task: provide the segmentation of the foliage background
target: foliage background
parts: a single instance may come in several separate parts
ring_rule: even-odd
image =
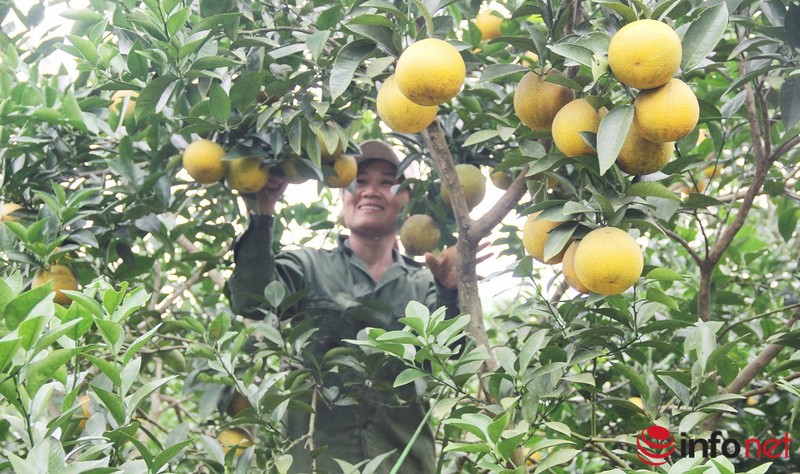
[[[482,2],[433,0],[406,2],[92,0],[82,7],[55,0],[46,3],[0,2],[0,151],[3,201],[24,204],[23,219],[0,226],[2,257],[0,368],[2,469],[22,472],[283,471],[288,461],[278,422],[285,409],[298,409],[296,395],[315,390],[316,372],[344,364],[363,364],[370,347],[410,365],[401,382],[423,381],[436,404],[432,414],[443,446],[442,471],[630,472],[644,467],[635,456],[635,434],[654,422],[699,437],[717,425],[733,438],[798,435],[798,414],[797,249],[800,95],[800,7],[786,0],[706,2],[684,0],[567,2],[509,1],[494,4],[506,16],[501,37],[485,43],[472,21]],[[409,211],[434,214],[453,245],[457,229],[466,241],[463,262],[468,267],[470,239],[478,241],[511,210],[522,215],[541,209],[564,224],[550,236],[549,253],[601,223],[634,229],[645,249],[645,279],[623,296],[581,298],[564,288],[558,273],[525,257],[515,227],[505,223],[492,235],[497,253],[513,257],[520,295],[500,308],[462,300],[473,318],[429,322],[424,310],[412,305],[404,334],[375,333],[316,368],[284,367],[278,360],[293,360],[310,334],[289,323],[244,323],[231,315],[222,288],[231,266],[231,244],[245,222],[240,199],[222,184],[198,187],[180,168],[180,152],[193,138],[208,137],[225,146],[229,159],[260,155],[268,166],[302,158],[320,167],[317,131],[327,140],[389,137],[423,170]],[[603,62],[611,34],[623,24],[644,16],[668,22],[683,38],[682,78],[694,88],[701,105],[701,125],[677,145],[676,158],[654,180],[636,182],[613,166],[613,155],[567,159],[553,149],[547,133],[529,131],[512,112],[513,89],[529,65],[520,60],[525,51],[537,52],[540,65],[567,70],[571,88],[618,108],[630,103],[633,94],[614,79]],[[374,94],[405,46],[426,35],[446,38],[460,49],[470,74],[462,93],[440,108],[438,125],[419,135],[388,134],[375,117]],[[453,161],[527,172],[496,206],[470,219],[456,203],[455,215],[437,197]],[[336,194],[320,188],[320,202],[283,207],[277,231],[303,229],[284,238],[300,245],[334,235]],[[56,262],[70,265],[83,285],[68,308],[54,304],[48,288],[27,288],[37,269]],[[683,460],[662,472],[765,472],[764,460]],[[227,426],[246,426],[258,441],[241,456],[225,455],[214,436]],[[70,7],[57,20],[72,23],[71,33],[31,44],[29,31],[63,3]],[[132,117],[108,110],[115,89],[139,91]],[[77,67],[44,74],[41,64],[58,49],[74,56]],[[464,328],[479,342],[462,353],[451,353],[446,342]],[[294,297],[271,285],[264,298],[279,315]],[[232,417],[225,409],[233,390],[245,396],[253,407]],[[89,393],[92,415],[81,429],[79,398]],[[769,472],[793,472],[798,454],[790,461],[776,461]],[[596,142],[613,143],[620,128],[609,126]],[[723,172],[708,179],[702,171],[715,164]],[[475,284],[474,270],[463,273],[463,285]],[[534,450],[544,457],[523,461]]]

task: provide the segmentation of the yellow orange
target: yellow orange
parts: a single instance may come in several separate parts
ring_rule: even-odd
[[[442,40],[434,38],[427,38],[412,44],[403,52],[398,60],[395,73],[398,87],[407,98],[417,104],[427,106],[439,105],[450,100],[459,92],[466,77],[466,66],[461,56],[454,46]]]
[[[416,214],[408,217],[401,227],[399,233],[401,242],[406,252],[411,255],[423,255],[436,249],[439,243],[441,236],[440,228],[431,216],[423,214]]]
[[[241,193],[254,193],[263,189],[269,179],[269,170],[261,165],[261,157],[246,157],[241,159],[230,160],[226,177],[226,181],[231,188]]]
[[[217,438],[223,448],[224,453],[228,453],[232,448],[236,448],[235,456],[240,456],[244,451],[247,448],[253,445],[254,443],[252,436],[245,430],[241,428],[235,427],[233,428],[227,428],[223,430],[218,434]]]
[[[609,67],[616,77],[624,84],[639,89],[650,89],[664,85],[674,76],[681,64],[682,48],[680,39],[675,31],[669,26],[659,21],[648,19],[643,19],[627,24],[616,33],[611,39],[608,50]]]
[[[551,128],[554,119],[559,110],[574,99],[574,92],[570,89],[545,80],[550,75],[560,74],[557,70],[552,70],[543,76],[536,72],[530,72],[523,76],[514,93],[513,103],[515,112],[521,122],[533,130],[547,130]]]
[[[485,179],[478,167],[470,164],[459,164],[454,167],[464,195],[467,207],[471,210],[481,202],[485,196],[486,189],[485,184]],[[447,187],[443,182],[441,190],[441,196],[444,202],[451,207],[451,198]]]
[[[501,34],[501,26],[503,19],[495,12],[491,10],[484,10],[477,15],[475,19],[475,24],[481,32],[481,39],[485,41],[499,37]]]
[[[672,79],[664,85],[655,89],[641,91],[634,101],[634,123],[642,137],[652,142],[662,143],[677,141],[690,133],[698,123],[699,117],[699,104],[695,95],[689,86],[679,79]]]
[[[541,219],[537,219],[541,211],[530,214],[527,218],[522,231],[522,241],[526,252],[539,262],[552,265],[562,261],[566,249],[564,249],[558,254],[545,261],[544,255],[545,247],[551,231],[560,225],[560,222],[552,221]]]
[[[662,169],[668,162],[672,156],[674,148],[674,142],[658,143],[652,142],[643,138],[636,127],[632,125],[629,129],[628,133],[616,161],[617,164],[622,171],[631,175],[643,175],[653,173]]]
[[[568,245],[566,250],[564,253],[562,263],[562,269],[565,280],[570,287],[581,294],[589,293],[590,291],[580,280],[574,268],[574,258],[579,242],[574,241]]]
[[[355,158],[350,155],[341,155],[335,159],[330,172],[326,171],[324,177],[324,182],[328,187],[335,188],[344,188],[350,185],[355,180],[357,173],[357,163]]]
[[[438,107],[418,105],[407,98],[398,88],[395,74],[386,79],[378,91],[376,101],[378,116],[392,130],[403,133],[417,133],[427,128],[436,117]]]
[[[46,284],[47,282],[52,281],[53,283],[54,302],[63,305],[67,305],[71,302],[71,298],[61,290],[79,290],[78,281],[70,268],[64,265],[56,264],[39,270],[34,276],[31,284],[32,288],[36,288]]]
[[[16,203],[11,202],[7,202],[2,205],[2,210],[0,210],[0,221],[19,221],[21,217],[12,214],[17,211],[22,209],[22,206]]]
[[[597,110],[584,98],[572,101],[564,106],[556,115],[552,124],[552,132],[553,140],[557,148],[568,157],[583,155],[596,155],[596,150],[586,143],[579,132],[588,132],[597,133],[600,123],[608,111],[604,106]]]
[[[640,276],[643,269],[643,255],[641,249],[633,237],[623,230],[612,227],[602,227],[589,232],[580,242],[576,250],[574,258],[574,267],[579,280],[589,289],[594,292],[606,295],[619,294],[633,286]]]
[[[116,90],[111,97],[111,103],[108,110],[115,114],[119,114],[125,99],[128,98],[128,103],[123,120],[127,120],[134,114],[136,103],[136,98],[138,98],[138,92],[130,90]]]
[[[218,182],[226,175],[228,166],[227,162],[221,160],[225,153],[224,149],[218,144],[210,140],[204,139],[200,139],[191,143],[185,150],[182,156],[182,164],[190,176],[197,182],[203,184],[212,184]]]

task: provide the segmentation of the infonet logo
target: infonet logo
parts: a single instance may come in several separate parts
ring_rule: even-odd
[[[699,456],[704,458],[722,455],[728,458],[737,458],[744,452],[745,459],[755,458],[760,459],[764,457],[770,459],[789,458],[789,447],[791,440],[787,431],[782,438],[769,438],[763,441],[756,438],[749,438],[744,441],[744,446],[737,440],[732,438],[724,439],[720,431],[712,431],[710,439],[696,438],[689,438],[686,433],[681,433],[680,452],[676,453],[677,446],[674,436],[664,427],[653,425],[641,431],[637,437],[637,454],[640,460],[649,466],[659,466],[667,463],[667,458],[673,455],[683,458],[692,458]]]

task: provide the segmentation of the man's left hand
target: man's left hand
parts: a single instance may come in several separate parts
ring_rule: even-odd
[[[450,289],[457,289],[458,285],[458,276],[456,271],[457,251],[457,246],[452,246],[445,249],[437,256],[429,252],[424,255],[428,267],[436,280],[443,286]],[[476,258],[476,265],[482,262],[494,254],[489,253]],[[479,252],[489,246],[490,242],[484,242],[479,245],[477,251]]]

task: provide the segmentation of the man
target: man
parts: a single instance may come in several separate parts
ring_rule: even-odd
[[[398,175],[399,159],[391,147],[383,141],[370,140],[360,144],[355,192],[343,191],[343,219],[350,236],[339,236],[339,247],[331,251],[307,248],[272,255],[273,212],[287,185],[278,177],[273,177],[257,197],[257,208],[252,210],[250,224],[235,247],[235,270],[228,284],[232,307],[236,313],[251,317],[259,315],[251,295],[261,295],[269,281],[278,280],[291,292],[308,291],[297,307],[297,317],[310,322],[316,330],[303,358],[312,366],[319,365],[328,349],[348,345],[341,340],[354,338],[366,326],[394,330],[403,328],[399,321],[409,300],[421,301],[432,310],[447,305],[449,315],[457,314],[456,301],[455,246],[437,256],[426,254],[428,269],[400,255],[397,249],[397,217],[410,198],[408,189],[399,190],[403,177]],[[294,459],[291,472],[340,471],[336,458],[355,464],[393,450],[394,454],[382,463],[380,472],[388,472],[422,423],[429,404],[427,400],[418,401],[413,384],[391,390],[393,380],[404,367],[394,361],[368,373],[344,367],[321,375],[317,381],[326,389],[315,403],[315,415],[291,411],[285,421],[289,437],[298,440],[313,432],[313,443],[296,442],[290,451]],[[431,428],[425,423],[400,471],[415,474],[435,472],[434,438]],[[312,465],[310,449],[325,449]]]

